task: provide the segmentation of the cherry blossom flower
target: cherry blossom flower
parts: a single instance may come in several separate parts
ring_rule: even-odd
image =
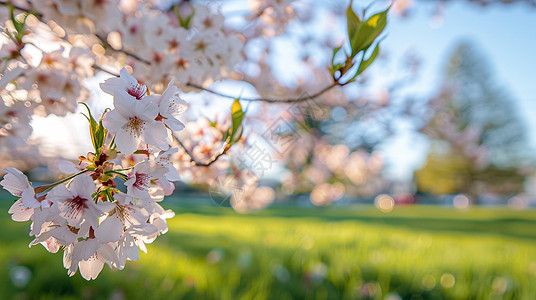
[[[154,102],[158,104],[159,110],[159,116],[164,124],[169,128],[174,131],[179,131],[184,130],[185,126],[182,122],[177,119],[180,115],[186,111],[188,107],[188,103],[180,98],[177,87],[173,85],[173,80],[171,80],[163,94],[159,96],[155,96]]]
[[[158,114],[158,106],[152,102],[148,101],[132,101],[131,99],[125,98],[123,94],[116,94],[114,99],[115,109],[106,113],[103,118],[103,124],[105,128],[116,135],[115,139],[118,150],[124,154],[129,155],[135,152],[141,142],[157,147],[166,151],[169,147],[168,133],[166,128],[163,123],[155,120]]]
[[[104,244],[93,238],[90,238],[70,245],[65,249],[64,256],[64,267],[68,269],[69,276],[73,276],[79,268],[82,276],[85,280],[95,279],[102,269],[104,263],[108,263],[110,266],[117,265],[118,259],[114,250],[110,244]]]
[[[121,193],[114,196],[117,201],[114,208],[108,212],[106,218],[102,221],[97,229],[95,229],[95,237],[100,241],[104,243],[119,241],[124,231],[124,228],[128,229],[131,225],[140,225],[146,223],[149,217],[148,213],[140,207],[136,206],[131,203],[131,197]]]
[[[146,240],[148,236],[158,235],[159,229],[155,226],[151,224],[147,224],[143,225],[135,225],[128,228],[123,234],[118,244],[117,250],[118,262],[115,266],[122,271],[125,265],[127,260],[135,261],[140,258],[139,253],[139,249],[146,253],[147,251],[144,240]]]
[[[98,218],[104,214],[102,210],[93,202],[92,195],[95,190],[95,184],[90,176],[85,174],[83,174],[74,178],[68,188],[63,185],[59,185],[54,188],[47,194],[46,199],[57,205],[60,212],[59,215],[66,219],[70,226],[79,227],[83,222],[95,228],[98,226]]]
[[[128,176],[129,179],[125,182],[125,186],[127,186],[127,194],[133,197],[142,199],[151,199],[149,193],[149,189],[151,185],[151,181],[161,179],[169,169],[162,167],[147,160],[137,164],[133,169]]]
[[[162,151],[157,155],[155,159],[155,163],[167,169],[167,173],[165,173],[164,177],[170,181],[176,181],[180,179],[177,169],[171,164],[172,155],[178,152],[178,148],[172,148],[166,151]]]
[[[8,212],[11,214],[14,221],[28,221],[34,214],[34,208],[41,207],[41,202],[36,199],[34,189],[24,174],[19,170],[10,167],[3,170],[8,173],[4,177],[0,184],[5,189],[15,196],[20,197],[10,208]],[[49,206],[47,201],[44,201],[44,206],[47,207]]]
[[[114,96],[127,95],[136,100],[140,100],[147,95],[148,90],[146,85],[139,84],[137,80],[124,68],[120,72],[120,77],[116,77],[110,78],[100,84],[101,88],[106,92]]]
[[[42,230],[37,236],[30,244],[30,246],[36,245],[40,243],[50,252],[55,253],[61,245],[68,245],[77,242],[78,235],[70,230],[68,226],[62,226],[55,224],[51,223]]]
[[[146,17],[146,23],[151,25],[145,27],[143,38],[147,46],[154,51],[159,51],[168,47],[173,38],[173,31],[166,29],[170,27],[170,21],[168,16],[162,14],[156,13],[152,13],[151,15]]]
[[[14,196],[21,197],[25,190],[32,187],[26,176],[20,171],[14,168],[10,167],[3,170],[3,171],[7,172],[2,181],[0,181],[0,185]]]

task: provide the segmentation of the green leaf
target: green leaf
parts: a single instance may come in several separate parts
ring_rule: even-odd
[[[217,128],[217,120],[213,121],[212,121],[206,117],[205,118],[209,123],[211,127]]]
[[[174,5],[173,9],[175,14],[178,19],[181,26],[186,29],[189,29],[191,21],[195,13],[195,11],[193,11],[190,15],[185,18],[182,17],[180,13],[178,5]]]
[[[365,21],[360,24],[359,27],[350,38],[350,42],[352,50],[351,56],[353,57],[361,51],[365,51],[371,46],[374,41],[381,33],[384,29],[386,25],[387,21],[387,14],[390,8],[390,7],[384,11],[376,14],[372,16]]]
[[[355,13],[352,8],[352,1],[351,1],[346,13],[347,21],[347,23],[348,37],[350,41],[355,34],[359,27],[361,23],[361,21],[357,15]]]
[[[111,150],[115,150],[116,148],[115,142],[115,138],[116,136],[114,135],[109,145],[109,149]]]
[[[14,6],[10,3],[8,1],[7,5],[9,8],[10,14],[10,18],[17,33],[15,35],[16,40],[20,43],[21,42],[24,35],[24,29],[26,20],[29,15],[30,14],[24,14],[22,21],[16,18],[15,14],[14,13]]]
[[[233,140],[231,141],[233,144],[239,141],[243,134],[243,126],[241,126],[239,127],[239,131],[237,131],[237,133]]]
[[[230,134],[230,139],[232,143],[236,142],[235,138],[234,138],[236,133],[241,126],[242,122],[244,118],[245,114],[243,111],[238,98],[233,102],[233,104],[231,109],[232,125],[232,126]]]
[[[95,142],[97,156],[102,150],[102,148],[104,144],[107,132],[107,131],[102,124],[102,119],[106,111],[102,114],[102,115],[99,121],[99,123],[97,129],[95,133]]]
[[[373,52],[369,58],[365,60],[364,61],[364,57],[360,64],[356,74],[354,77],[354,78],[359,75],[370,66],[370,65],[375,59],[379,53],[379,43],[378,43],[375,48]]]
[[[95,152],[97,155],[99,149],[96,138],[96,133],[98,130],[99,125],[98,125],[96,121],[93,117],[90,110],[89,106],[85,103],[83,102],[78,102],[81,104],[85,106],[88,112],[88,116],[83,114],[88,120],[90,125],[90,133],[92,141],[93,146],[94,146]]]

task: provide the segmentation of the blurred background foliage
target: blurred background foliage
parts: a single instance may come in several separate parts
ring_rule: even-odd
[[[522,193],[524,180],[529,174],[527,168],[532,167],[532,150],[527,146],[529,142],[524,125],[513,105],[514,101],[509,95],[508,91],[494,80],[485,56],[469,41],[458,46],[448,61],[439,95],[430,101],[430,105],[433,110],[429,124],[421,131],[432,139],[430,151],[424,166],[414,173],[419,192],[438,194],[464,193],[475,199],[481,194],[491,193],[505,195]]]

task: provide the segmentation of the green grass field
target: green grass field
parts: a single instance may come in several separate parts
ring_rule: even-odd
[[[449,208],[418,206],[397,207],[389,214],[382,213],[371,206],[312,208],[281,207],[248,214],[238,214],[227,208],[166,206],[173,209],[178,215],[169,222],[170,231],[148,246],[148,254],[143,254],[140,261],[128,263],[124,271],[112,271],[106,265],[97,280],[86,282],[78,273],[70,279],[62,265],[62,253],[50,254],[41,246],[29,247],[29,223],[12,222],[7,213],[11,200],[3,196],[0,221],[0,299],[271,299],[534,299],[536,292],[536,210],[515,211],[504,208],[475,208],[464,212]],[[30,276],[27,283],[16,278]]]

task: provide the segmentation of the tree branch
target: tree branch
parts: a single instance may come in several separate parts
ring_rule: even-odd
[[[116,72],[111,71],[104,68],[97,64],[93,64],[92,66],[94,69],[99,70],[114,76],[119,77],[120,75]]]
[[[225,94],[215,91],[211,89],[205,88],[196,84],[188,82],[186,86],[192,87],[204,91],[223,97],[232,99],[236,99],[253,102],[281,103],[295,103],[304,102],[316,98],[336,86],[340,85],[339,83],[335,82],[314,94],[296,98],[281,99],[265,98],[256,98],[238,97]]]
[[[226,149],[228,148],[223,148],[218,154],[212,157],[209,161],[205,162],[201,162],[197,160],[189,150],[182,142],[180,139],[175,136],[175,134],[172,134],[172,136],[178,143],[184,150],[186,154],[190,157],[190,161],[193,165],[203,167],[207,167],[216,162],[219,158],[225,154],[226,154]]]
[[[106,39],[98,34],[95,34],[96,38],[100,40],[103,45],[112,50],[118,52],[123,53],[127,55],[148,65],[151,65],[151,62],[143,58],[142,58],[136,54],[133,53],[126,50],[120,49],[116,49],[113,47],[111,45]]]

